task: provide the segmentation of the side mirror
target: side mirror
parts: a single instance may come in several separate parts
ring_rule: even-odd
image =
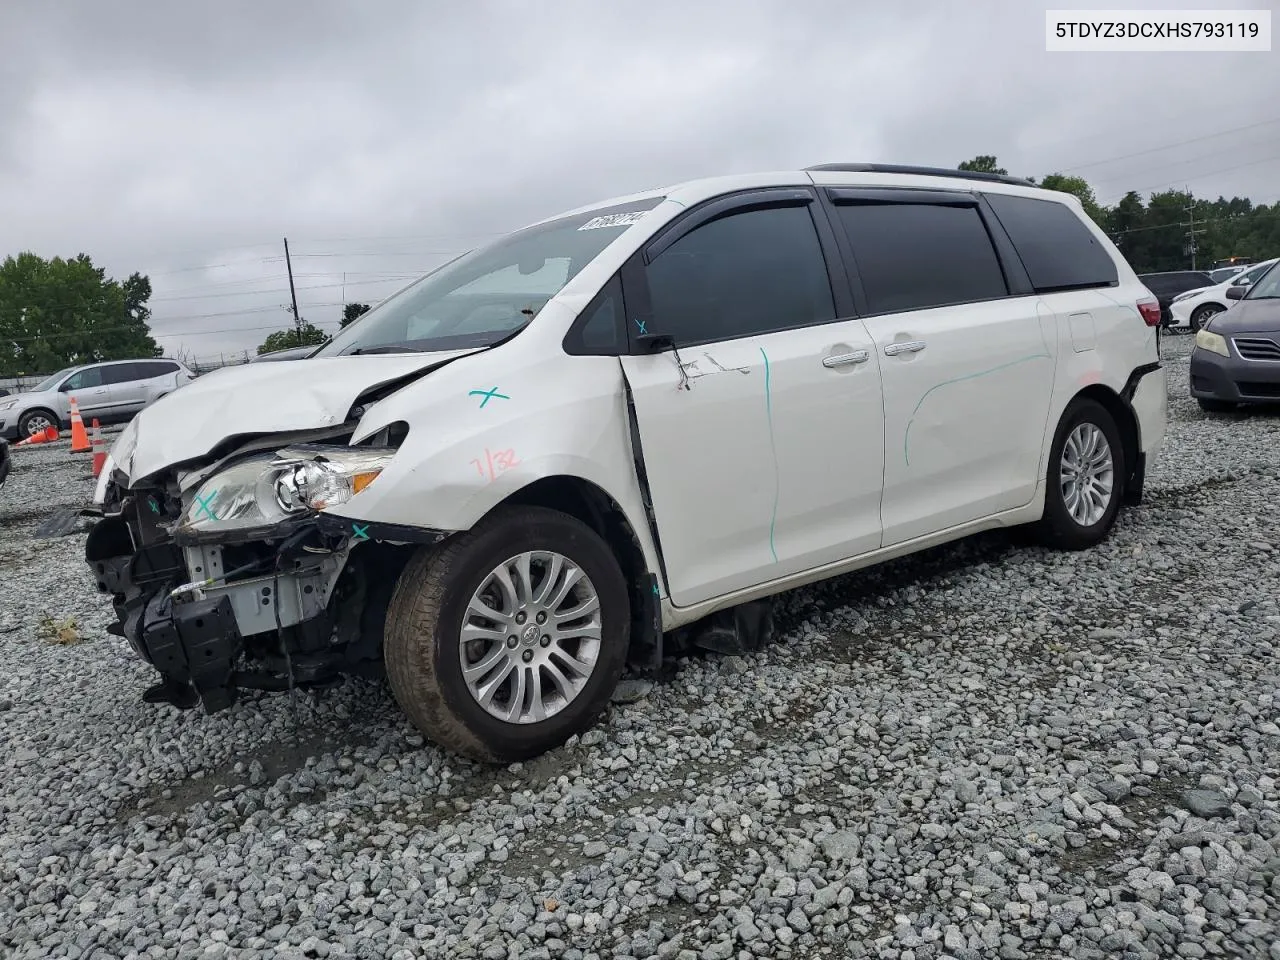
[[[1232,285],[1226,289],[1225,293],[1226,299],[1237,300],[1242,299],[1247,292],[1247,285]]]

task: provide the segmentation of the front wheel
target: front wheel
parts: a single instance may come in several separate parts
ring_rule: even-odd
[[[1060,421],[1051,450],[1047,475],[1044,513],[1036,531],[1044,544],[1062,549],[1078,550],[1097,545],[1107,534],[1113,525],[1120,506],[1125,469],[1123,449],[1115,422],[1110,413],[1098,401],[1082,398],[1071,402]]]
[[[1210,321],[1217,315],[1223,311],[1222,307],[1216,304],[1205,304],[1194,311],[1189,320],[1189,326],[1192,333],[1197,332],[1207,326]]]
[[[609,546],[589,527],[564,513],[539,507],[502,508],[472,530],[457,535],[439,547],[422,550],[404,569],[389,604],[383,652],[392,693],[416,727],[438,744],[479,760],[506,763],[525,760],[550,750],[588,728],[605,708],[625,665],[630,629],[630,603],[625,578]]]

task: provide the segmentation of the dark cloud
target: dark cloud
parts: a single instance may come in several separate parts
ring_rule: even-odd
[[[204,356],[251,347],[286,318],[279,308],[288,299],[279,238],[290,236],[304,316],[332,328],[342,300],[384,297],[412,275],[497,233],[575,205],[698,176],[863,159],[952,165],[978,153],[995,153],[1017,175],[1076,172],[1093,182],[1101,199],[1185,184],[1204,195],[1239,194],[1274,203],[1280,139],[1272,54],[1046,54],[1043,7],[1014,0],[975,2],[650,2],[641,6],[568,0],[545,4],[508,2],[424,3],[413,0],[107,4],[84,2],[8,5],[0,54],[0,254],[31,248],[45,255],[87,252],[118,276],[139,268],[154,277],[156,327],[166,345]]]

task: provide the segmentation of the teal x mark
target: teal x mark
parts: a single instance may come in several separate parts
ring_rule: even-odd
[[[197,509],[197,515],[195,519],[200,519],[200,513],[207,515],[209,519],[217,521],[218,517],[210,505],[216,496],[218,491],[214,490],[204,497],[196,496],[195,501]]]
[[[498,388],[494,387],[487,391],[481,390],[471,390],[468,395],[476,395],[484,397],[480,404],[480,408],[483,408],[487,403],[489,399],[494,398],[509,399],[511,398],[498,392]]]
[[[353,536],[356,541],[360,541],[369,539],[367,531],[368,529],[368,523],[363,526],[354,523],[352,524],[353,532]]]

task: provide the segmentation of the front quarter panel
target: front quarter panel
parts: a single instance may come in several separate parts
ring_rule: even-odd
[[[642,545],[651,569],[658,570],[638,486],[629,436],[626,397],[617,358],[567,355],[544,341],[522,344],[523,335],[504,346],[451,363],[379,402],[365,414],[352,441],[358,442],[397,420],[409,424],[409,432],[392,461],[371,486],[329,513],[353,520],[405,524],[448,531],[467,530],[503,500],[537,479],[568,474],[599,486],[619,504]]]

